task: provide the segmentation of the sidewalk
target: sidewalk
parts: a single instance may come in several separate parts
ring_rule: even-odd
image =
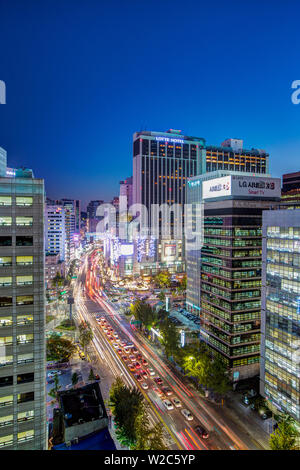
[[[250,406],[243,405],[242,400],[242,395],[236,392],[229,392],[224,403],[223,410],[226,414],[230,416],[232,420],[237,421],[245,430],[249,435],[254,437],[265,449],[269,450],[269,431],[268,433],[269,425],[269,420],[262,420],[256,411],[251,410]]]

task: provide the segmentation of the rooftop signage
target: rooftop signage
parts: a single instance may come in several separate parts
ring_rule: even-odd
[[[185,142],[184,139],[173,138],[165,137],[161,136],[163,137],[156,137],[156,141],[161,141],[175,143],[179,143],[183,144]]]
[[[244,197],[273,198],[280,198],[281,194],[281,180],[278,178],[261,177],[257,176],[253,177],[236,175],[230,175],[203,182],[203,199],[208,199],[212,198],[229,196]]]

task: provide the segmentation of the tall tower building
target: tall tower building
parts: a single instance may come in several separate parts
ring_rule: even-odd
[[[284,174],[282,178],[282,196],[281,209],[300,209],[300,171],[295,173]]]
[[[203,245],[194,258],[196,264],[194,270],[188,270],[188,288],[193,281],[193,275],[197,276],[194,280],[195,288],[199,291],[192,290],[187,297],[192,299],[191,305],[201,318],[200,335],[214,353],[222,356],[231,371],[233,380],[238,380],[256,375],[259,370],[260,344],[261,269],[262,211],[279,205],[280,197],[280,180],[267,177],[254,177],[237,174],[231,174],[219,178],[202,181],[202,196],[204,202],[203,219]],[[195,178],[188,183],[195,183]]]
[[[127,208],[128,208],[132,205],[133,197],[133,178],[132,176],[127,178],[123,181],[120,181],[120,198],[126,196],[127,200]]]
[[[102,217],[98,217],[97,214],[97,208],[105,202],[102,200],[91,200],[87,206],[87,228],[88,232],[93,233],[97,232],[96,231],[98,222],[100,221]]]
[[[165,204],[171,205],[178,204],[182,206],[183,218],[186,189],[186,183],[188,178],[202,173],[205,153],[204,147],[205,143],[204,138],[185,136],[180,132],[172,129],[167,132],[152,132],[144,131],[135,133],[133,137],[133,204],[143,204],[148,210],[148,224],[151,225],[151,205],[156,204],[160,205]],[[145,245],[141,250],[139,264],[152,272],[166,267],[171,271],[182,271],[184,267],[184,245],[183,240],[173,239],[172,222],[170,239],[162,239],[161,235],[163,222],[159,216],[159,233],[155,248],[151,242],[147,243],[139,242]]]
[[[7,155],[6,151],[2,148],[0,146],[0,177],[4,177],[6,176],[7,166]]]
[[[63,198],[63,199],[55,201],[55,203],[63,206],[65,213],[65,226],[66,246],[66,250],[65,257],[67,262],[70,262],[74,256],[75,252],[75,236],[79,236],[80,232],[80,200],[69,199]]]
[[[59,255],[60,262],[65,260],[66,241],[65,228],[65,211],[63,206],[59,205],[50,205],[46,204],[45,209],[45,250],[46,254],[53,255]]]
[[[270,407],[273,407],[274,411],[279,410],[291,416],[300,424],[300,329],[299,325],[300,317],[300,210],[292,210],[268,211],[263,213],[263,249],[262,282],[262,311],[261,359],[260,374],[261,382],[260,393],[268,399]]]
[[[44,276],[44,181],[33,177],[31,170],[15,170],[15,177],[0,177],[0,203],[1,207],[0,226],[0,449],[24,450],[26,449],[41,450],[46,448],[46,437],[45,346]]]

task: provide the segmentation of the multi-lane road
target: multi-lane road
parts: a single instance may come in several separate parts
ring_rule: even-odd
[[[254,439],[236,422],[230,422],[222,416],[222,409],[212,405],[185,385],[181,379],[165,362],[157,349],[136,330],[132,329],[126,318],[115,309],[108,299],[99,294],[99,277],[97,273],[99,262],[97,251],[95,251],[84,258],[74,289],[74,295],[78,313],[82,320],[89,322],[94,332],[93,344],[99,360],[106,368],[113,377],[121,376],[126,384],[139,387],[150,407],[150,418],[153,423],[162,422],[164,429],[166,443],[170,449],[193,450],[235,450],[262,449],[261,445]],[[132,343],[138,351],[148,362],[147,368],[153,368],[156,376],[161,377],[164,386],[168,387],[172,393],[171,397],[159,397],[155,389],[159,388],[150,375],[145,381],[148,385],[148,389],[144,390],[134,376],[140,370],[130,371],[128,365],[128,361],[124,361],[113,345],[114,341],[109,340],[107,335],[97,320],[97,316],[105,318],[106,322],[124,343]],[[181,407],[167,410],[163,402],[164,398],[170,399],[176,397],[181,401]],[[209,439],[202,439],[195,431],[195,427],[199,424],[209,431]],[[193,416],[193,421],[187,421],[181,413],[182,408],[189,410]]]

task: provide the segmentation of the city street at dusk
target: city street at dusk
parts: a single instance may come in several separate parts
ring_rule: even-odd
[[[223,465],[254,465],[264,457],[270,466],[282,450],[297,458],[300,447],[300,84],[297,54],[300,44],[298,19],[300,8],[298,0],[227,1],[133,0],[0,0],[0,389],[0,450],[14,457],[45,460],[49,455],[61,466],[109,465],[130,468],[158,465],[212,467],[217,459],[223,459]]]

